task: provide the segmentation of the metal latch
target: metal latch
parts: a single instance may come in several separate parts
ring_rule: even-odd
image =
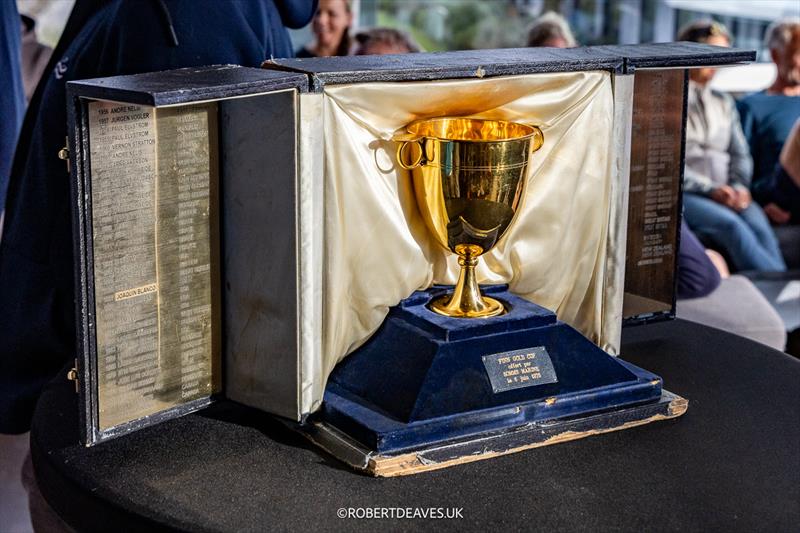
[[[58,158],[62,160],[66,161],[67,169],[68,172],[71,172],[70,161],[70,154],[68,146],[69,146],[68,137],[65,137],[65,146],[61,148],[58,152]]]
[[[75,387],[75,392],[79,394],[79,380],[77,368],[77,359],[75,359],[75,366],[68,371],[66,376],[69,381],[74,381]]]

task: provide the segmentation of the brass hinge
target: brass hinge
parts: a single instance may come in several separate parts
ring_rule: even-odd
[[[74,381],[75,389],[75,393],[79,393],[79,380],[77,366],[77,359],[74,360],[75,366],[68,371],[66,376],[69,381]]]
[[[58,152],[58,158],[65,161],[67,166],[67,171],[71,173],[70,160],[70,154],[68,146],[69,146],[68,137],[65,137],[65,146],[61,148]]]

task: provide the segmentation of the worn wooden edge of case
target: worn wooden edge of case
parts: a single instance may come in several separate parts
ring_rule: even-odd
[[[67,83],[67,118],[70,173],[71,217],[73,236],[76,329],[77,333],[75,366],[79,411],[79,437],[82,444],[89,446],[169,419],[176,418],[203,408],[221,395],[215,394],[179,405],[154,414],[103,430],[99,428],[97,397],[97,353],[94,310],[95,306],[93,285],[94,271],[92,220],[91,171],[88,117],[85,106],[89,100],[107,100],[156,107],[196,103],[208,100],[220,100],[288,89],[308,92],[308,76],[271,73],[262,69],[228,65],[195,68],[71,82]],[[182,89],[201,82],[207,85],[194,90]]]
[[[394,455],[380,455],[333,427],[322,422],[311,422],[301,425],[283,421],[329,454],[358,471],[377,477],[394,477],[421,473],[579,439],[610,432],[624,430],[658,421],[676,418],[684,414],[688,408],[688,400],[671,392],[664,390],[660,399],[655,403],[633,406],[588,416],[569,419],[529,423],[497,432],[435,445]]]

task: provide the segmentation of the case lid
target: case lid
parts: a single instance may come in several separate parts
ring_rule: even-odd
[[[330,58],[281,59],[266,61],[262,66],[266,69],[305,73],[311,76],[313,90],[318,91],[326,85],[367,82],[384,82],[455,78],[465,78],[536,73],[599,70],[610,70],[620,74],[632,73],[636,68],[680,68],[741,63],[755,60],[755,51],[721,47],[688,42],[638,45],[615,45],[557,49],[553,48],[527,48],[465,51],[378,56],[354,56]]]
[[[755,51],[690,42],[670,42],[666,43],[616,45],[609,45],[590,47],[608,53],[621,55],[624,60],[624,73],[632,73],[635,69],[650,68],[686,68],[706,66],[716,66],[729,65],[754,61],[756,57]]]
[[[296,88],[303,91],[308,87],[307,80],[301,76],[233,65],[215,65],[202,67],[177,69],[166,71],[74,81],[67,84],[70,101],[77,97],[107,100],[158,107],[246,95],[289,88]]]

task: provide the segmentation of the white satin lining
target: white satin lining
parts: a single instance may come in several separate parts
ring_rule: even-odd
[[[607,261],[614,102],[609,72],[583,72],[577,73],[541,74],[488,79],[403,83],[372,83],[326,87],[323,98],[324,148],[324,216],[321,374],[324,382],[336,364],[376,332],[391,307],[416,290],[438,283],[454,284],[458,270],[455,256],[438,247],[419,216],[408,172],[394,166],[394,145],[389,140],[394,132],[415,119],[449,115],[504,119],[538,125],[544,130],[544,146],[533,155],[523,206],[503,240],[481,259],[477,272],[480,283],[508,283],[512,292],[548,308],[600,346],[615,352],[619,340],[604,333],[603,322],[621,314],[621,288],[604,287],[605,279],[613,279]]]

